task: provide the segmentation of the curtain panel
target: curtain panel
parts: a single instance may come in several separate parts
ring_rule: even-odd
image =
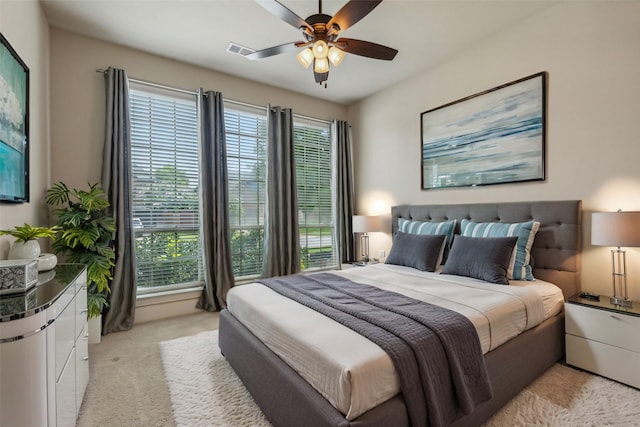
[[[268,277],[281,276],[300,272],[300,251],[296,178],[295,157],[293,134],[293,115],[291,109],[269,106],[267,116],[268,129],[267,148],[267,166],[266,170],[267,192],[265,222],[264,257],[263,276]]]
[[[331,129],[333,152],[333,167],[334,193],[336,234],[338,250],[338,259],[343,263],[356,259],[352,227],[352,217],[354,213],[354,191],[352,145],[352,131],[349,122],[333,120]]]
[[[135,244],[131,224],[132,211],[131,190],[131,144],[129,106],[129,86],[127,74],[124,70],[109,67],[105,74],[106,98],[106,121],[101,184],[110,203],[116,225],[116,230],[114,238],[115,262],[108,309],[103,313],[103,334],[131,329],[134,323],[136,299]]]
[[[223,97],[221,93],[209,91],[205,93],[201,89],[198,93],[198,101],[200,121],[200,146],[201,222],[201,227],[203,250],[203,263],[205,286],[196,307],[209,311],[218,311],[226,307],[226,296],[234,283],[230,237],[228,182]]]

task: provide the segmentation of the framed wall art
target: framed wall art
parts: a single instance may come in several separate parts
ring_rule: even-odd
[[[487,185],[540,180],[545,180],[546,123],[546,71],[535,74],[421,113],[421,153],[422,162],[421,185],[423,190],[430,189]]]
[[[9,202],[29,202],[29,153],[28,149],[29,123],[29,69],[2,34],[0,34],[0,201]]]

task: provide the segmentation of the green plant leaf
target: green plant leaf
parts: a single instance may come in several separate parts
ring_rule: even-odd
[[[23,226],[15,226],[14,228],[6,230],[0,230],[0,235],[10,235],[16,239],[16,241],[20,241],[25,242],[30,240],[34,240],[40,238],[49,238],[53,239],[58,231],[58,227],[33,227],[25,222]]]
[[[47,189],[45,200],[48,205],[55,206],[65,203],[69,202],[69,190],[67,186],[62,182],[58,182],[53,185],[48,191]]]
[[[52,252],[59,254],[63,254],[68,262],[84,264],[87,266],[88,304],[90,317],[98,316],[107,305],[115,258],[115,254],[111,245],[111,239],[116,227],[115,221],[108,210],[110,205],[103,190],[97,183],[89,185],[89,190],[69,189],[63,182],[55,183],[47,192],[46,201],[48,205],[58,207],[53,211],[60,230],[56,235],[52,247]]]

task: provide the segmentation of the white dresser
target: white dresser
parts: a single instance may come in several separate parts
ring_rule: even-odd
[[[89,379],[87,320],[86,271],[84,265],[62,264],[51,271],[40,274],[38,285],[27,293],[1,296],[0,304],[0,426],[39,426],[60,427],[75,426],[75,422]]]
[[[610,305],[609,296],[601,296],[599,301],[594,301],[574,296],[569,299],[565,305],[566,347],[566,360],[569,364],[635,387],[640,389],[640,303],[634,302],[631,308]]]

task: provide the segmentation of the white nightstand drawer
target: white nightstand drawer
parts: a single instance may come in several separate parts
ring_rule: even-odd
[[[640,317],[582,306],[575,304],[566,304],[566,333],[576,336],[585,338],[640,353]]]
[[[570,335],[566,335],[566,363],[635,387],[640,388],[640,353],[635,352]]]

